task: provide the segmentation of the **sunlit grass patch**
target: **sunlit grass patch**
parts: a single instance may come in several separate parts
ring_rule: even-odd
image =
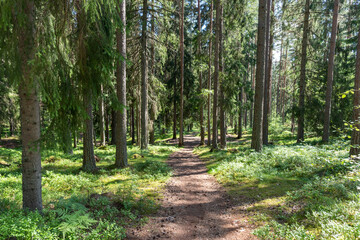
[[[341,139],[334,139],[328,144],[322,144],[321,138],[308,136],[303,143],[298,144],[293,134],[287,130],[270,136],[271,145],[267,146],[259,153],[250,149],[250,134],[239,140],[232,138],[226,150],[218,150],[212,151],[206,147],[199,147],[194,151],[206,162],[210,174],[214,175],[221,184],[226,188],[228,192],[240,206],[239,210],[246,212],[249,217],[249,221],[259,227],[254,233],[261,239],[358,239],[360,235],[359,220],[360,213],[359,180],[359,164],[348,159],[349,143]]]
[[[44,212],[42,216],[37,214],[25,214],[21,209],[22,198],[21,183],[21,149],[10,149],[0,148],[1,159],[5,159],[11,165],[7,167],[0,167],[0,223],[0,239],[14,237],[21,239],[99,239],[122,239],[125,235],[125,228],[134,225],[143,224],[147,215],[154,212],[158,207],[157,202],[161,195],[162,188],[171,175],[171,170],[166,163],[168,156],[178,147],[162,144],[154,146],[149,146],[148,150],[142,151],[136,146],[128,146],[128,157],[129,167],[122,169],[114,168],[116,146],[95,147],[95,155],[99,158],[97,164],[99,171],[93,174],[81,171],[82,161],[82,148],[81,144],[72,154],[65,154],[59,151],[47,150],[42,152],[42,181]]]

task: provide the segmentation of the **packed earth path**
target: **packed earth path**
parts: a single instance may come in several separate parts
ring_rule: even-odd
[[[161,201],[161,208],[154,216],[150,217],[149,221],[144,227],[130,230],[127,235],[127,239],[139,239],[143,240],[150,239],[171,239],[178,240],[207,239],[228,239],[230,240],[253,239],[257,238],[252,234],[253,228],[248,222],[246,217],[232,203],[224,188],[217,182],[215,178],[207,173],[207,169],[204,163],[192,152],[194,147],[199,146],[199,137],[185,136],[185,147],[170,156],[167,162],[172,169],[174,173],[172,177],[168,182]]]

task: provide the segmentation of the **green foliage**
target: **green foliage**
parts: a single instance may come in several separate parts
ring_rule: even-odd
[[[147,178],[156,178],[165,177],[169,176],[171,172],[169,167],[166,164],[155,161],[150,160],[146,160],[143,162],[139,162],[134,165],[135,169],[140,173],[143,174],[142,177]]]
[[[255,230],[254,234],[257,236],[261,239],[268,240],[277,240],[292,239],[313,240],[317,239],[315,235],[308,232],[304,229],[304,226],[301,226],[297,224],[289,225],[285,224],[283,225],[273,220],[270,224],[256,230]]]
[[[233,148],[227,151],[210,152],[208,148],[200,147],[195,151],[208,161],[209,172],[215,176],[220,182],[225,185],[231,195],[236,199],[241,199],[245,209],[249,214],[251,222],[260,227],[253,232],[261,239],[359,239],[359,208],[360,202],[359,193],[360,185],[359,162],[348,159],[348,152],[349,144],[341,139],[333,139],[330,144],[322,144],[319,138],[308,138],[303,144],[296,144],[296,140],[293,135],[274,121],[271,125],[270,131],[273,135],[269,136],[274,142],[275,146],[270,145],[265,147],[261,153],[250,150],[248,135],[243,139],[228,144]]]
[[[101,160],[98,164],[101,170],[96,174],[91,174],[80,171],[81,163],[81,145],[75,150],[73,155],[66,154],[54,150],[43,151],[43,179],[42,177],[44,209],[42,216],[36,212],[24,212],[20,207],[22,202],[21,181],[21,172],[18,164],[21,158],[21,149],[12,149],[0,148],[0,157],[12,165],[0,169],[0,186],[2,190],[0,196],[0,239],[6,239],[13,237],[21,239],[123,239],[125,235],[125,228],[130,225],[144,224],[147,215],[154,212],[158,206],[156,200],[160,197],[159,193],[165,182],[172,175],[165,161],[169,155],[178,148],[164,144],[157,146],[149,146],[149,150],[142,153],[138,147],[129,147],[128,151],[130,168],[121,169],[113,169],[115,146],[95,149],[95,153]],[[138,158],[132,158],[133,155],[145,156]]]

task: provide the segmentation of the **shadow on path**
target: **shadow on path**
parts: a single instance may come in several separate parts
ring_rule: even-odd
[[[207,170],[204,164],[192,151],[194,147],[199,145],[199,138],[190,136],[185,136],[185,147],[172,154],[167,161],[170,167],[174,170],[174,174],[167,184],[163,199],[161,201],[161,208],[155,216],[151,217],[148,224],[140,229],[133,229],[129,230],[127,239],[168,239],[181,240],[204,239],[257,239],[251,234],[252,228],[247,221],[245,216],[235,209],[224,189],[211,175],[207,174]]]

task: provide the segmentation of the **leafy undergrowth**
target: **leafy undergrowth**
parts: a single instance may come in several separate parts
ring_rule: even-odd
[[[296,140],[292,137],[290,132],[285,132],[281,137],[271,138],[273,145],[266,146],[260,154],[250,149],[250,135],[246,134],[241,140],[232,139],[227,150],[210,151],[208,147],[199,147],[194,152],[206,160],[209,172],[217,178],[219,182],[225,186],[230,194],[239,205],[238,209],[245,212],[249,217],[250,222],[258,227],[253,233],[261,239],[360,239],[360,198],[359,194],[360,184],[359,163],[349,160],[348,155],[349,145],[339,138],[326,145],[320,143],[320,138],[308,138],[303,144],[295,144]]]
[[[38,213],[25,213],[21,208],[22,197],[21,186],[21,172],[20,168],[21,156],[21,149],[12,149],[0,148],[0,174],[0,239],[121,239],[125,237],[125,228],[141,225],[146,221],[146,216],[154,212],[158,207],[156,202],[161,196],[161,189],[171,174],[170,168],[164,163],[171,152],[176,151],[176,147],[165,145],[149,146],[149,150],[141,152],[138,147],[132,146],[128,147],[129,167],[124,169],[117,169],[113,167],[115,155],[115,146],[97,147],[94,154],[101,159],[97,164],[99,171],[95,174],[81,172],[82,154],[81,146],[75,150],[73,155],[63,154],[59,152],[47,151],[42,154],[43,166],[42,178],[44,210],[42,216]]]

